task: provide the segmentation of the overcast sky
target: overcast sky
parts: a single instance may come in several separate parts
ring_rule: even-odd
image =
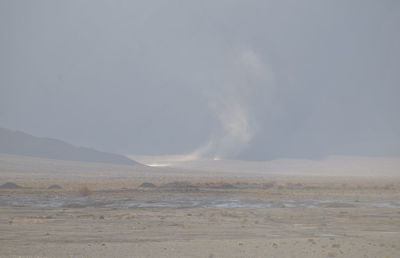
[[[21,130],[34,135],[61,139],[74,144],[112,152],[149,155],[194,153],[209,157],[265,160],[290,157],[303,158],[319,158],[329,155],[399,156],[400,149],[400,1],[394,0],[327,1],[207,0],[199,1],[155,0],[151,1],[51,0],[0,0],[0,127]]]

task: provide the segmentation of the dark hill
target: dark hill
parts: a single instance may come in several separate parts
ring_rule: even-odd
[[[11,182],[8,182],[2,185],[0,185],[0,189],[19,189],[24,188],[16,184]]]
[[[0,153],[44,158],[69,161],[94,162],[128,165],[138,165],[141,164],[122,155],[102,152],[83,147],[77,147],[62,141],[54,139],[37,137],[18,131],[13,131],[6,129],[0,128]]]

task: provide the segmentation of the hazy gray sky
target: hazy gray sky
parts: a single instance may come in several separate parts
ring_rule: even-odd
[[[152,1],[48,0],[25,1],[1,0],[0,5],[0,127],[22,130],[35,135],[61,139],[77,145],[92,147],[100,150],[131,154],[166,154],[193,153],[215,157],[265,160],[284,157],[317,158],[331,154],[354,155],[400,155],[400,2],[396,0],[324,1],[288,1],[244,0],[198,1],[156,0]]]

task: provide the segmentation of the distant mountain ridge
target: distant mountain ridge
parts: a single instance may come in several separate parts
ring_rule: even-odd
[[[35,137],[20,131],[13,131],[8,129],[0,128],[0,153],[35,157],[59,160],[89,162],[106,163],[126,165],[141,165],[141,164],[122,155],[103,152],[84,147],[77,147],[60,140],[48,138]]]

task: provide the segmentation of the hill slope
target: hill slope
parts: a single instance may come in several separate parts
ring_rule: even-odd
[[[18,131],[12,131],[4,128],[0,128],[0,153],[44,158],[51,159],[71,161],[94,162],[130,165],[138,165],[141,164],[122,155],[102,152],[83,147],[77,147],[62,141],[54,139],[37,137]]]

